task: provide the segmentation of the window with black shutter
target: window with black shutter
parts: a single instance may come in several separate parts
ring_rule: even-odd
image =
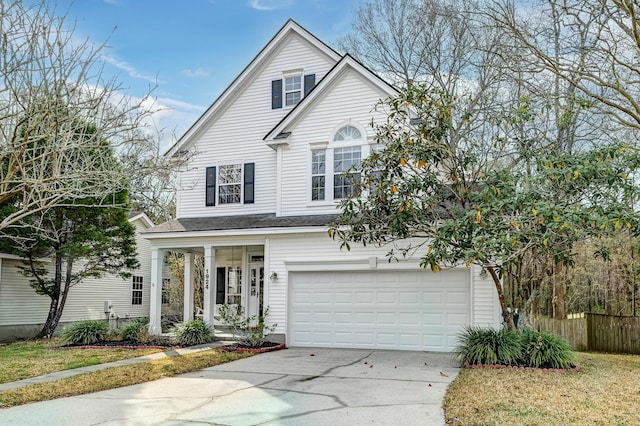
[[[277,109],[282,108],[282,99],[283,87],[283,83],[282,79],[272,80],[272,109]]]
[[[255,167],[255,163],[244,163],[244,204],[254,204],[254,183]]]
[[[216,166],[212,167],[208,167],[206,170],[206,206],[215,206],[216,202]]]

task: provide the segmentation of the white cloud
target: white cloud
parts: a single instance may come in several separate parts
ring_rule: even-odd
[[[157,78],[152,76],[145,75],[140,73],[132,66],[126,62],[118,60],[112,57],[107,55],[103,55],[103,60],[108,63],[119,69],[125,71],[128,75],[132,77],[146,80],[156,85],[159,82]]]
[[[250,0],[250,6],[256,10],[267,11],[279,9],[283,9],[293,5],[295,2],[295,0]]]
[[[171,147],[176,141],[200,116],[206,108],[201,106],[188,103],[176,99],[168,98],[159,98],[149,97],[142,101],[144,110],[154,112],[144,120],[147,133],[157,138],[159,143],[160,153],[163,153]]]
[[[181,73],[187,77],[191,78],[204,77],[208,77],[209,73],[207,71],[202,68],[198,68],[194,70],[188,69],[183,70]]]

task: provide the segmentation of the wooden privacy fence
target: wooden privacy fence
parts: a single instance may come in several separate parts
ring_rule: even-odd
[[[640,317],[627,317],[596,314],[581,314],[568,319],[556,319],[540,317],[532,318],[531,322],[534,329],[553,333],[563,337],[578,350],[584,350],[619,353],[640,354]]]

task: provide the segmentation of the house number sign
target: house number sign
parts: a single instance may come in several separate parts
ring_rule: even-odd
[[[205,269],[205,289],[209,290],[209,270],[207,269]]]

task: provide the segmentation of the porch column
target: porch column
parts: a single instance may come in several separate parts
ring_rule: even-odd
[[[150,312],[149,333],[152,335],[160,335],[162,331],[161,328],[161,313],[162,291],[162,277],[164,250],[156,248],[152,248],[151,253],[151,276],[150,299]]]
[[[184,254],[184,300],[183,321],[185,322],[194,320],[193,312],[194,306],[194,277],[193,273],[194,269],[194,255],[190,252]]]
[[[206,246],[204,249],[204,289],[203,320],[211,325],[214,325],[214,317],[216,297],[216,280],[215,257],[215,248],[211,246]]]

